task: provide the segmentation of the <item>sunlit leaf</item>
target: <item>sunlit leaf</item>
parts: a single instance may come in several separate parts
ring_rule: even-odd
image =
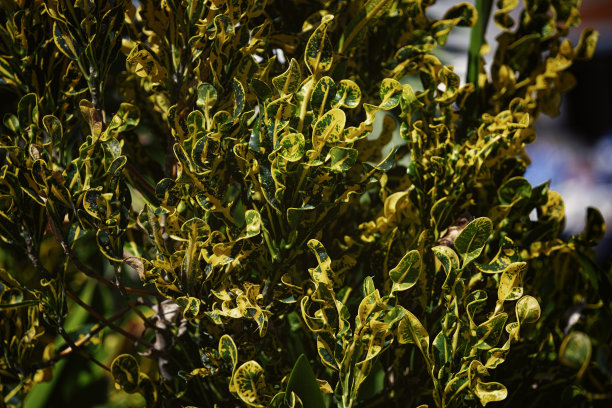
[[[272,82],[274,86],[281,95],[282,96],[295,93],[298,89],[301,82],[301,75],[298,63],[293,57],[290,62],[289,66],[286,71],[282,74],[272,79]]]
[[[492,229],[492,223],[490,219],[482,217],[484,218],[478,218],[469,223],[460,233],[455,240],[454,245],[463,267],[478,257],[484,248],[487,242]]]
[[[398,340],[401,344],[412,343],[417,344],[422,351],[427,352],[429,345],[429,336],[426,330],[418,318],[409,311],[406,311],[406,315],[400,322],[398,328]]]
[[[398,265],[389,271],[389,276],[393,282],[393,291],[401,291],[409,289],[416,284],[420,274],[421,268],[421,258],[419,252],[416,250],[412,250],[405,254],[403,258],[399,261]]]
[[[261,399],[261,393],[265,385],[264,371],[258,363],[254,361],[247,361],[235,370],[232,380],[235,386],[237,393],[241,400],[249,406],[256,407],[263,407],[264,405]]]
[[[305,56],[305,61],[307,66],[311,73],[315,73],[328,71],[331,67],[333,59],[333,50],[331,42],[327,33],[328,26],[333,19],[333,15],[327,15],[323,17],[320,24],[310,37],[306,45]]]

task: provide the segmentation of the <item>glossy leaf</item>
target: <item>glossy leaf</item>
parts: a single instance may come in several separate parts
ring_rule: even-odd
[[[304,136],[300,133],[290,133],[283,136],[280,140],[279,145],[280,143],[279,155],[284,159],[290,162],[295,162],[299,160],[303,157],[305,149],[305,141]]]
[[[351,148],[337,147],[332,147],[329,152],[330,162],[330,170],[334,173],[342,173],[347,171],[351,169],[355,164],[357,160],[358,152],[357,150]]]
[[[528,265],[524,262],[517,262],[512,264],[511,264],[505,269],[500,278],[498,289],[498,301],[503,302],[510,296],[517,283],[521,280],[524,273]]]
[[[400,100],[403,90],[402,85],[397,81],[393,79],[386,78],[382,82],[380,86],[379,91],[381,102],[379,107],[386,110],[391,109],[395,107],[399,104]]]
[[[359,105],[362,96],[361,91],[358,85],[354,82],[350,80],[344,79],[337,84],[336,89],[336,93],[331,102],[332,107],[345,107],[351,109],[355,108]]]
[[[237,348],[233,340],[229,335],[226,334],[220,337],[218,349],[219,349],[219,354],[232,368],[232,370],[235,370],[238,360],[238,353]]]
[[[55,22],[53,26],[53,39],[58,49],[65,55],[72,60],[76,60],[81,56],[82,50],[78,42],[67,29],[65,25],[59,22]]]
[[[331,67],[333,60],[333,50],[332,45],[327,33],[328,26],[333,19],[333,15],[327,15],[323,17],[320,24],[310,37],[306,45],[305,56],[305,61],[307,66],[311,73],[316,73],[328,71]]]
[[[247,361],[235,370],[232,380],[234,384],[237,393],[240,399],[249,406],[254,407],[262,407],[264,406],[261,399],[261,393],[265,385],[264,371],[258,363],[254,361]]]
[[[507,397],[508,393],[507,388],[503,384],[496,382],[488,382],[486,383],[478,380],[474,390],[475,395],[477,396],[483,406],[491,402],[502,401]]]
[[[484,248],[487,242],[492,229],[492,223],[490,219],[482,217],[484,218],[478,218],[469,223],[459,234],[455,240],[454,245],[463,267],[478,257]]]
[[[506,322],[509,316],[505,313],[501,313],[480,324],[476,329],[476,343],[473,347],[480,349],[489,349],[496,346],[503,331],[505,322]]]
[[[340,140],[345,125],[346,117],[343,111],[339,109],[332,109],[326,113],[315,123],[312,135],[312,142],[313,148],[320,152],[326,144],[330,144]]]
[[[412,250],[405,254],[396,267],[395,267],[389,271],[389,276],[393,282],[392,291],[401,291],[409,289],[415,285],[419,277],[421,270],[421,256],[417,250]]]
[[[424,353],[428,350],[429,344],[429,335],[424,327],[417,317],[407,310],[405,316],[400,322],[398,328],[398,340],[400,344],[413,343],[419,346],[419,347]]]
[[[517,302],[515,307],[517,319],[520,324],[524,324],[533,323],[539,319],[541,314],[540,306],[538,302],[534,297],[530,296],[522,296]]]
[[[272,83],[277,90],[280,94],[282,96],[295,93],[298,89],[301,82],[301,75],[298,62],[292,58],[290,62],[289,66],[286,71],[282,74],[272,79]]]
[[[311,95],[310,104],[317,117],[321,115],[329,107],[336,92],[336,87],[335,83],[332,78],[327,76],[323,76],[315,85]]]

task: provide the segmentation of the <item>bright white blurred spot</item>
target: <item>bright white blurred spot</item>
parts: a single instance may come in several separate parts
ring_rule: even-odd
[[[276,49],[274,49],[273,52],[276,56],[280,64],[285,64],[286,60],[286,58],[282,49],[278,48]]]

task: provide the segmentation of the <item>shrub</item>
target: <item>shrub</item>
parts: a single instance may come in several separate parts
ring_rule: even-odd
[[[535,139],[534,122],[540,113],[557,114],[562,93],[573,85],[570,65],[593,54],[598,33],[586,29],[575,47],[565,37],[580,21],[576,0],[527,0],[516,22],[518,1],[500,1],[493,12],[491,0],[453,6],[438,20],[427,12],[432,0],[309,1],[289,0],[141,1],[137,10],[131,1],[14,0],[2,2],[0,68],[3,91],[19,98],[4,117],[0,146],[0,235],[3,247],[0,291],[2,322],[0,369],[3,406],[17,406],[65,360],[86,362],[80,372],[108,372],[121,393],[110,391],[109,403],[155,406],[345,407],[408,406],[464,407],[499,401],[507,406],[588,406],[611,401],[610,325],[611,277],[592,262],[592,248],[605,232],[600,212],[589,208],[585,232],[563,240],[563,199],[546,184],[533,187],[523,176],[529,160],[524,147]],[[436,55],[455,26],[472,27],[466,83]],[[491,67],[484,66],[486,23],[490,12],[501,30]],[[125,399],[126,393],[141,394],[143,399]],[[382,117],[381,129],[374,130],[375,117]]]

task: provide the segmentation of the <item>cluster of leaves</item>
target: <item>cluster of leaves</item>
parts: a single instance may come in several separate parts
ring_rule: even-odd
[[[141,394],[148,406],[209,406],[294,407],[415,405],[462,408],[501,400],[510,406],[554,401],[574,406],[612,399],[609,311],[612,294],[611,277],[592,263],[592,249],[606,229],[598,210],[589,209],[587,226],[583,234],[563,241],[563,199],[544,184],[533,188],[522,176],[529,162],[524,146],[534,140],[534,121],[540,113],[554,114],[569,83],[571,62],[592,56],[598,34],[586,29],[576,47],[563,37],[580,22],[576,1],[529,0],[515,23],[511,17],[519,1],[500,1],[493,17],[502,30],[489,75],[480,56],[489,49],[484,39],[491,0],[455,5],[439,19],[431,18],[426,0],[258,1],[234,0],[140,1],[137,9],[130,1],[13,0],[3,3],[0,33],[0,86],[17,96],[16,113],[5,114],[0,140],[0,235],[3,247],[24,255],[31,264],[29,273],[0,269],[0,312],[2,320],[0,387],[4,405],[16,406],[36,383],[50,379],[55,363],[78,353],[110,374],[120,390]],[[471,27],[470,63],[467,83],[434,55],[455,26]],[[104,295],[127,305],[108,318],[87,302],[79,287],[84,277],[99,286]],[[91,352],[104,328],[124,336],[130,345],[113,351],[110,365]],[[87,311],[98,324],[85,333],[68,331],[66,322],[77,306]],[[113,322],[128,314],[144,328],[136,334]],[[399,123],[399,144],[387,149]],[[65,256],[44,257],[50,245]],[[382,117],[382,129],[374,131],[375,117]]]

